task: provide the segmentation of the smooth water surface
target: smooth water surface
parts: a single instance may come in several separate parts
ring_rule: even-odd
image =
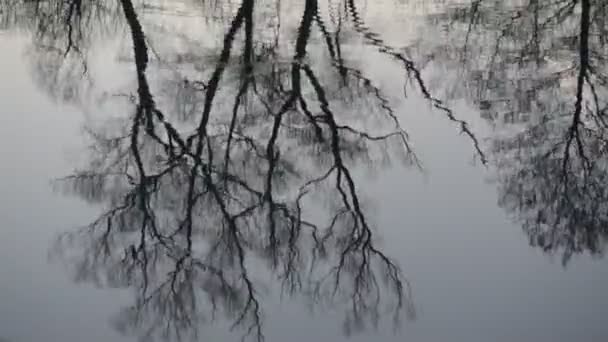
[[[315,341],[608,341],[608,270],[604,254],[608,232],[607,114],[608,110],[608,3],[602,0],[557,1],[400,1],[306,0],[178,1],[0,0],[0,200],[0,341]]]

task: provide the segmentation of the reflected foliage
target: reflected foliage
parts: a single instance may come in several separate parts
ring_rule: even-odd
[[[132,289],[135,301],[112,319],[117,330],[135,335],[144,340],[197,340],[200,326],[221,317],[247,338],[264,339],[264,293],[279,289],[284,295],[304,297],[313,305],[344,309],[343,329],[347,335],[378,324],[385,317],[398,324],[403,314],[414,315],[409,286],[398,265],[377,246],[369,204],[358,185],[355,169],[375,169],[396,161],[411,165],[419,164],[388,97],[372,78],[342,55],[342,44],[355,34],[387,59],[402,64],[406,83],[454,122],[470,137],[481,158],[486,159],[469,127],[431,93],[415,63],[386,42],[365,23],[354,1],[345,1],[325,14],[317,0],[306,0],[288,11],[298,19],[285,23],[283,3],[247,0],[234,4],[186,3],[194,9],[213,8],[217,16],[200,20],[223,27],[222,39],[217,46],[147,18],[168,8],[125,0],[96,3],[85,0],[50,0],[11,4],[12,13],[28,13],[23,21],[3,17],[3,26],[18,26],[33,34],[35,76],[52,97],[84,106],[82,89],[94,90],[99,84],[88,70],[95,51],[94,41],[122,37],[132,49],[117,59],[133,73],[132,90],[100,99],[96,105],[112,102],[115,107],[128,108],[124,114],[86,122],[86,131],[91,144],[85,165],[54,184],[59,190],[105,208],[102,214],[86,227],[61,235],[54,247],[54,254],[67,262],[76,280],[101,286]]]
[[[608,22],[606,18],[608,3],[602,0],[558,1],[530,0],[509,2],[477,0],[464,4],[445,6],[445,10],[427,17],[428,22],[444,30],[436,36],[450,39],[450,43],[435,44],[422,41],[418,46],[423,61],[458,70],[458,81],[443,89],[450,98],[466,98],[479,109],[484,119],[494,127],[491,150],[497,169],[500,198],[498,203],[520,221],[532,245],[550,253],[560,253],[564,266],[573,254],[587,252],[593,255],[603,255],[608,234],[608,197],[606,157],[607,147],[606,115],[608,108],[608,78],[606,59],[608,55]]]

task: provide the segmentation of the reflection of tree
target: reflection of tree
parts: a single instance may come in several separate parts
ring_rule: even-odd
[[[120,0],[116,9],[108,13],[124,26],[132,43],[137,92],[131,98],[135,108],[130,116],[87,127],[93,142],[88,166],[56,183],[64,191],[105,207],[105,212],[84,229],[61,236],[55,251],[71,262],[76,279],[104,286],[133,288],[136,301],[114,318],[116,327],[126,333],[138,333],[145,339],[196,338],[198,325],[221,315],[256,339],[263,339],[262,277],[276,277],[285,294],[306,296],[314,303],[342,304],[345,309],[344,331],[350,333],[377,323],[389,314],[397,323],[403,310],[412,313],[408,287],[397,264],[376,247],[373,236],[374,229],[352,171],[355,166],[373,166],[395,159],[417,163],[406,136],[386,96],[364,72],[348,64],[341,58],[339,34],[328,29],[315,0],[306,0],[294,41],[286,48],[256,27],[254,0],[243,0],[232,16],[213,69],[193,72],[174,62],[170,71],[153,69],[160,77],[161,91],[154,95],[155,82],[149,78],[152,47],[144,25],[131,0]],[[73,55],[78,65],[86,66],[92,34],[78,15],[89,16],[92,6],[84,0],[76,2],[75,15],[53,23],[54,50],[37,50],[34,60],[54,73],[65,66]],[[313,29],[319,28],[331,63],[323,71],[307,54]],[[54,78],[60,89],[79,88],[80,78]],[[71,7],[69,1],[57,0],[38,4],[62,7],[61,14]],[[178,57],[185,64],[203,58],[204,52],[192,51],[188,58]],[[36,44],[47,39],[37,23],[30,30],[36,33]],[[442,105],[430,95],[418,73],[416,80],[435,106]],[[77,97],[47,89],[54,96],[75,102]],[[389,49],[383,42],[374,42],[383,53]],[[42,18],[53,12],[41,11],[32,18]],[[391,50],[390,58],[403,59],[401,55]],[[407,64],[407,73],[415,73],[414,64]],[[86,73],[86,68],[67,69]],[[285,51],[291,51],[293,57],[285,58]],[[356,25],[363,34],[359,18]]]
[[[112,6],[113,2],[100,2],[85,0],[54,0],[50,1],[32,0],[1,0],[0,5],[0,28],[22,29],[32,34],[34,43],[28,48],[28,54],[32,56],[33,68],[37,83],[47,92],[55,98],[72,101],[82,98],[90,83],[88,77],[87,57],[86,53],[91,48],[93,41],[102,35],[116,30],[115,14],[117,9]]]
[[[594,0],[556,1],[529,0],[516,2],[471,1],[468,7],[452,7],[451,11],[430,17],[431,22],[446,22],[452,32],[462,32],[462,39],[435,49],[433,53],[427,54],[429,60],[458,60],[463,82],[448,90],[452,97],[466,96],[480,108],[482,115],[494,125],[500,125],[493,147],[499,168],[500,204],[520,218],[533,246],[538,246],[548,252],[562,251],[565,264],[574,253],[588,252],[592,254],[602,254],[608,232],[608,217],[606,177],[606,136],[607,88],[606,59],[608,55],[607,34],[608,24],[605,19],[608,3]]]

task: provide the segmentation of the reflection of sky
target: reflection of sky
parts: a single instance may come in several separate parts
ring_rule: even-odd
[[[415,170],[393,169],[374,179],[362,179],[358,187],[376,201],[374,217],[381,230],[382,245],[397,258],[411,283],[419,317],[418,322],[405,324],[400,335],[382,331],[379,337],[364,335],[353,337],[353,341],[503,341],[605,341],[608,337],[608,328],[604,324],[608,309],[608,297],[603,294],[608,284],[608,274],[604,261],[591,261],[586,256],[575,258],[566,270],[529,246],[519,226],[510,224],[503,211],[496,206],[495,188],[485,180],[490,177],[480,167],[470,165],[473,154],[469,141],[439,114],[431,112],[423,101],[413,98],[401,104],[398,111],[426,170],[424,174]],[[0,335],[16,341],[92,341],[122,341],[107,323],[109,317],[125,303],[130,303],[130,296],[122,291],[93,289],[89,284],[74,285],[58,266],[46,262],[48,243],[55,233],[88,222],[96,212],[76,200],[60,198],[50,192],[49,179],[69,173],[81,142],[79,132],[82,117],[74,108],[53,103],[36,88],[23,62],[22,42],[0,35],[2,58],[0,65],[0,155],[2,159],[0,172]],[[286,303],[265,306],[267,341],[335,341],[341,339],[339,314],[320,311],[311,316],[302,304]],[[399,89],[398,70],[391,63],[372,63],[374,73],[386,88]],[[202,340],[217,341],[225,327],[219,324],[214,328],[203,328]],[[473,116],[473,112],[462,106],[457,112],[462,117]],[[238,335],[231,335],[230,340],[237,340]],[[366,52],[363,56],[378,57]]]

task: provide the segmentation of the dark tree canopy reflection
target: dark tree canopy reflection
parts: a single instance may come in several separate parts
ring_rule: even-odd
[[[576,253],[588,252],[593,255],[602,255],[605,249],[608,232],[608,195],[606,158],[607,146],[606,116],[608,108],[608,78],[606,59],[608,55],[608,22],[605,18],[608,11],[608,2],[600,0],[573,0],[555,1],[533,0],[507,2],[477,0],[465,5],[446,6],[447,11],[427,17],[428,22],[445,29],[440,35],[451,40],[449,44],[421,43],[418,50],[425,61],[436,61],[438,65],[459,70],[459,79],[443,89],[452,98],[466,97],[479,108],[484,118],[494,126],[492,152],[498,170],[499,204],[518,218],[530,240],[530,244],[551,253],[560,253],[564,264]]]
[[[376,168],[394,161],[419,164],[388,97],[364,71],[344,60],[341,43],[355,34],[385,57],[402,65],[406,82],[468,135],[481,158],[486,160],[474,135],[428,88],[414,62],[388,44],[364,22],[354,1],[344,1],[336,18],[327,21],[316,0],[301,2],[294,30],[282,30],[280,3],[245,0],[236,4],[191,3],[192,8],[209,10],[226,29],[217,50],[202,48],[202,40],[144,20],[141,13],[155,6],[124,0],[97,3],[86,0],[15,1],[3,0],[12,13],[29,13],[22,22],[9,13],[3,19],[3,27],[19,26],[32,34],[34,43],[30,56],[38,82],[56,99],[82,104],[83,91],[98,86],[88,67],[95,41],[123,33],[133,50],[119,59],[129,65],[135,77],[134,92],[102,99],[131,108],[124,115],[86,124],[91,144],[86,165],[55,183],[58,189],[104,208],[104,212],[85,228],[61,235],[53,250],[71,265],[75,279],[105,287],[131,288],[135,301],[113,318],[118,331],[138,335],[144,340],[196,339],[201,325],[222,316],[247,337],[262,340],[264,319],[263,290],[279,288],[284,294],[304,296],[315,305],[338,305],[345,311],[344,330],[347,334],[376,325],[387,315],[397,324],[403,313],[413,315],[409,286],[398,265],[375,244],[375,227],[353,169],[363,167]],[[308,52],[315,47],[322,57],[318,61]],[[180,50],[171,45],[170,40],[184,42]],[[279,34],[295,35],[280,40]]]

